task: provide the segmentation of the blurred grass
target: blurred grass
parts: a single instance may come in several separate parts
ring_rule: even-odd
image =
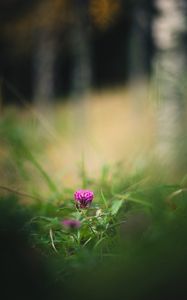
[[[14,263],[10,270],[14,267],[14,275],[21,269],[18,265],[22,261],[21,266],[22,274],[36,275],[30,264],[21,259],[24,248],[26,257],[33,263],[37,263],[42,260],[41,271],[35,279],[40,282],[40,290],[43,295],[48,291],[47,298],[55,291],[52,297],[56,299],[65,295],[66,299],[83,299],[88,297],[94,299],[96,293],[98,299],[111,299],[116,298],[120,295],[125,295],[126,299],[163,299],[163,297],[174,297],[186,295],[186,269],[187,261],[186,257],[187,243],[186,239],[187,229],[187,191],[179,184],[171,185],[145,180],[143,172],[132,176],[122,176],[123,172],[118,166],[119,178],[114,171],[109,179],[105,177],[104,181],[99,178],[89,183],[89,187],[94,191],[96,196],[90,209],[83,214],[76,211],[73,201],[73,188],[63,190],[60,201],[54,194],[54,199],[37,200],[26,206],[18,203],[19,197],[15,193],[7,197],[1,195],[0,207],[1,215],[1,240],[4,246],[7,260],[11,257],[10,261]],[[81,220],[82,225],[79,231],[66,231],[61,224],[61,220],[72,217]],[[47,287],[43,275],[44,270],[49,273],[47,277]],[[6,249],[10,243],[13,247],[10,254]],[[23,275],[16,276],[16,280],[23,280]],[[23,248],[22,239],[26,241],[26,247]],[[11,275],[9,282],[14,281]],[[37,255],[39,261],[35,260]]]
[[[146,102],[137,110],[127,91],[119,90],[90,95],[89,101],[83,101],[77,105],[72,103],[54,106],[45,116],[41,111],[34,114],[28,110],[19,110],[15,108],[7,108],[0,119],[0,176],[1,180],[0,187],[1,233],[5,259],[15,263],[10,269],[16,273],[19,268],[18,264],[22,262],[22,273],[34,274],[31,262],[38,264],[32,256],[41,258],[41,271],[36,279],[41,283],[40,289],[42,295],[49,298],[55,293],[54,300],[64,295],[66,299],[82,298],[94,298],[97,293],[97,299],[114,299],[121,293],[128,299],[162,299],[168,296],[177,296],[185,293],[186,260],[187,208],[186,176],[179,178],[165,170],[161,162],[157,161],[154,154],[155,136],[155,112],[153,102]],[[95,196],[92,207],[87,213],[78,212],[75,208],[73,200],[73,192],[79,187],[93,189]],[[82,224],[80,230],[73,232],[66,231],[60,222],[68,217],[80,220]],[[47,280],[49,290],[45,290],[45,277],[42,272],[51,273]],[[26,256],[31,263],[27,264],[23,258],[22,245],[25,245]],[[5,251],[10,244],[12,249],[10,253]],[[14,277],[23,280],[20,276],[8,277],[12,282]]]
[[[51,177],[53,182],[50,183],[51,189],[74,185],[78,186],[82,185],[79,175],[85,172],[87,177],[97,178],[100,174],[101,168],[104,175],[108,167],[109,168],[113,166],[117,163],[122,164],[127,175],[142,169],[149,169],[149,166],[152,162],[156,170],[157,162],[154,162],[155,126],[155,120],[156,116],[152,102],[148,100],[143,103],[141,99],[137,99],[137,103],[132,102],[131,96],[126,90],[118,90],[93,93],[83,100],[76,104],[71,102],[63,104],[57,104],[50,108],[48,112],[44,111],[36,111],[33,107],[20,110],[15,108],[5,108],[4,112],[1,117],[0,126],[0,149],[1,153],[0,162],[0,172],[2,183],[9,186],[16,187],[33,192],[38,190],[48,193],[48,186],[47,182]],[[137,110],[137,106],[142,108]]]

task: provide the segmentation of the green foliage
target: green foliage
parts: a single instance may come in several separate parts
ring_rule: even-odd
[[[11,159],[17,167],[17,169],[21,176],[25,179],[29,179],[29,174],[25,167],[25,162],[27,162],[33,166],[39,173],[43,179],[46,183],[49,189],[53,193],[59,193],[56,185],[51,178],[43,168],[33,153],[37,148],[38,143],[35,142],[36,137],[37,136],[33,135],[32,127],[25,128],[25,124],[22,124],[20,120],[18,123],[18,121],[14,114],[10,113],[0,121],[0,138],[2,145],[0,146],[6,146],[6,151],[9,151]]]
[[[36,249],[40,257],[44,258],[46,264],[50,266],[50,271],[56,282],[63,286],[65,285],[70,299],[79,297],[84,298],[87,294],[92,300],[97,285],[97,299],[110,299],[122,290],[127,299],[161,299],[169,285],[174,286],[174,282],[179,285],[183,282],[183,278],[180,274],[180,268],[186,275],[187,225],[187,190],[185,186],[185,178],[178,184],[166,184],[159,181],[148,180],[145,171],[128,177],[119,165],[112,167],[106,166],[102,169],[100,178],[93,180],[88,177],[83,163],[81,167],[82,184],[84,188],[94,190],[95,197],[90,208],[80,210],[76,208],[73,198],[74,188],[64,188],[59,192],[52,178],[43,169],[33,153],[26,131],[15,124],[6,123],[1,124],[1,136],[11,149],[13,158],[22,172],[26,172],[23,162],[27,160],[38,170],[49,188],[50,195],[44,199],[37,193],[38,199],[26,205],[20,205],[19,200],[24,195],[19,195],[12,191],[11,196],[5,197],[1,194],[0,209],[1,215],[0,222],[1,228],[8,236],[20,231],[27,237],[31,249]],[[76,229],[67,228],[63,225],[62,221],[67,219],[77,220],[81,222],[81,227]],[[3,246],[6,248],[6,242]]]
[[[118,290],[126,290],[127,299],[139,299],[139,295],[146,298],[154,292],[160,297],[159,292],[156,288],[157,284],[162,292],[162,282],[174,280],[170,277],[170,272],[178,272],[178,266],[182,268],[186,262],[185,255],[187,248],[186,236],[187,232],[187,190],[179,185],[165,185],[149,183],[142,185],[132,181],[128,178],[124,178],[124,182],[119,185],[115,195],[110,189],[106,197],[103,191],[106,185],[106,180],[103,186],[96,181],[93,185],[93,189],[96,195],[91,207],[83,210],[77,210],[73,198],[73,189],[66,189],[62,194],[62,200],[57,199],[42,201],[36,201],[28,206],[17,206],[14,200],[6,206],[1,211],[7,210],[4,220],[9,220],[4,226],[10,222],[9,215],[16,216],[19,221],[20,212],[24,216],[21,229],[27,232],[31,246],[38,250],[41,256],[46,258],[52,267],[51,272],[60,284],[66,283],[71,297],[75,297],[76,293],[82,298],[85,292],[81,287],[81,276],[84,276],[84,283],[87,289],[93,291],[95,283],[104,299]],[[65,219],[75,219],[81,221],[81,227],[77,229],[66,229],[61,222]],[[105,296],[101,293],[106,289]],[[1,202],[2,207],[7,202]],[[101,190],[97,193],[98,185]],[[136,289],[131,288],[136,284]],[[104,283],[100,287],[100,281]],[[130,187],[127,182],[131,182]]]

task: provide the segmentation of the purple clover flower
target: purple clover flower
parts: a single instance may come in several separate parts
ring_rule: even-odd
[[[81,222],[77,220],[70,219],[66,219],[61,222],[65,228],[70,229],[76,229],[80,228],[81,224]]]
[[[74,200],[75,198],[77,208],[84,208],[82,209],[88,208],[91,204],[94,197],[94,193],[92,191],[88,190],[79,190],[74,193]]]

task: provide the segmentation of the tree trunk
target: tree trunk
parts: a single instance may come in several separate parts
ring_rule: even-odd
[[[75,122],[74,127],[81,144],[86,134],[86,130],[88,123],[88,113],[87,113],[89,102],[89,94],[91,86],[92,80],[91,54],[90,39],[89,25],[88,16],[88,8],[84,1],[79,0],[79,1],[76,0],[73,7],[74,11],[74,23],[71,29],[70,38],[71,49],[72,59],[73,67],[72,65],[71,88],[71,98],[73,102],[73,106],[72,107],[74,116],[73,118]],[[82,135],[82,140],[80,139]]]
[[[169,170],[169,172],[176,172],[179,174],[186,168],[187,164],[186,146],[184,142],[185,136],[185,111],[186,107],[184,89],[183,85],[186,74],[186,59],[185,48],[182,42],[182,35],[185,31],[185,17],[183,12],[185,1],[183,0],[156,0],[156,5],[160,12],[153,25],[153,34],[156,45],[158,49],[154,62],[154,75],[156,79],[157,88],[159,89],[159,98],[157,136],[157,147],[156,151],[158,156]]]
[[[51,105],[55,95],[54,84],[54,74],[55,70],[54,66],[56,58],[57,53],[56,40],[55,35],[46,30],[42,30],[37,33],[37,37],[36,46],[34,53],[34,90],[34,102],[37,107],[41,108],[45,108]]]
[[[134,9],[134,14],[132,25],[130,42],[129,61],[130,62],[129,69],[130,80],[134,81],[135,80],[140,80],[147,74],[148,70],[148,63],[149,51],[148,46],[151,35],[150,29],[151,17],[151,13],[147,7],[143,7],[140,2],[140,4]]]
[[[134,8],[132,25],[130,38],[129,45],[129,80],[130,86],[129,84],[134,110],[137,115],[142,111],[148,96],[148,74],[150,70],[150,55],[151,35],[152,7],[151,3],[143,3],[141,0]]]
[[[73,61],[72,80],[72,95],[79,98],[83,96],[90,89],[91,85],[92,76],[91,67],[91,54],[90,41],[89,30],[88,11],[88,7],[85,2],[76,0],[74,3],[74,23],[72,27],[71,34],[71,48]]]

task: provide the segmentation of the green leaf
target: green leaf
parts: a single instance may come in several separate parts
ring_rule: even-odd
[[[110,209],[112,215],[116,215],[124,202],[124,200],[115,200],[113,204]]]
[[[102,238],[98,241],[97,242],[94,247],[94,249],[95,249],[100,245],[103,240],[106,240],[107,237],[104,237]]]
[[[102,189],[101,191],[101,199],[102,199],[104,204],[106,208],[108,208],[108,204],[106,199],[104,195]]]

